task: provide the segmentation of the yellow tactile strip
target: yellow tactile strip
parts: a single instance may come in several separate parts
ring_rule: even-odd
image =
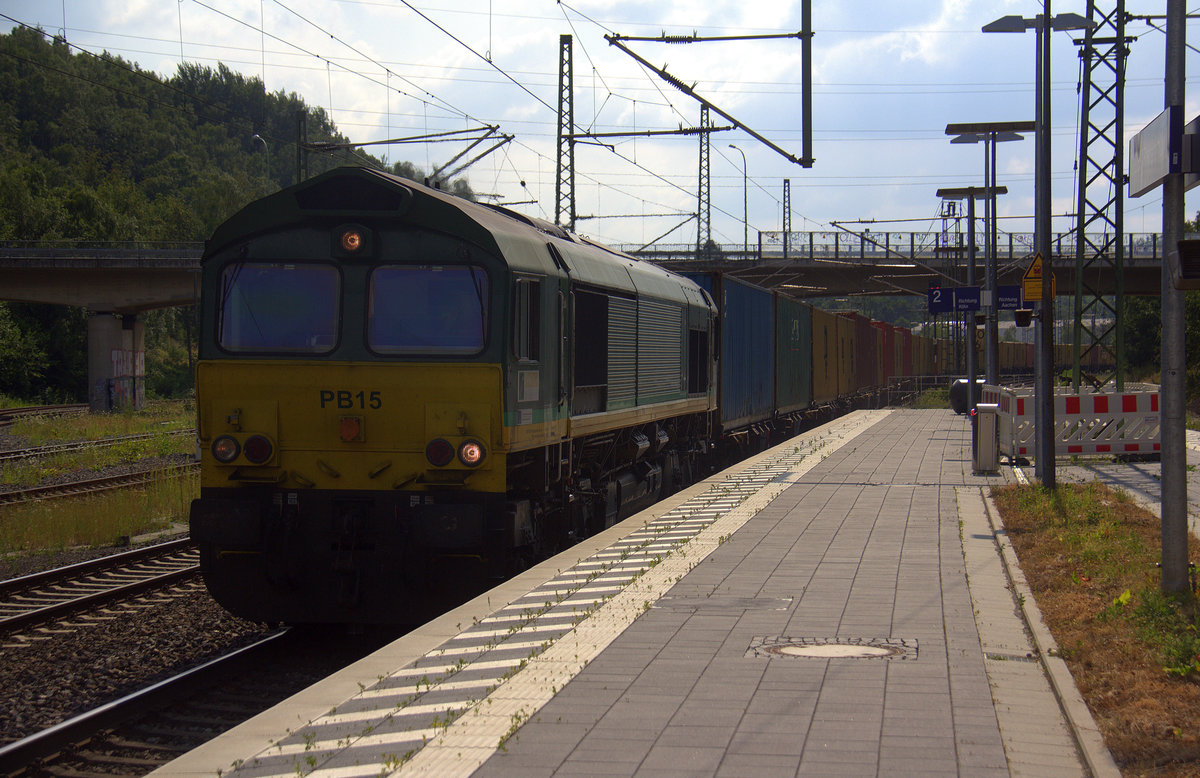
[[[829,454],[887,415],[887,411],[857,412],[778,446],[732,476],[712,478],[709,488],[477,622],[406,667],[381,678],[353,698],[235,769],[246,776],[314,774],[325,776],[376,776],[398,772],[407,775],[469,775],[641,614],[755,514]]]

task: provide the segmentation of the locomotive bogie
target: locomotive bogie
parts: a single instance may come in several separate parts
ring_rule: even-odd
[[[368,623],[427,618],[451,604],[456,594],[469,594],[468,581],[478,589],[483,582],[501,579],[514,571],[512,565],[529,531],[529,510],[518,510],[504,495],[474,492],[288,489],[245,485],[209,489],[193,508],[190,529],[201,550],[201,568],[213,597],[234,614],[253,620],[298,623],[329,622]]]

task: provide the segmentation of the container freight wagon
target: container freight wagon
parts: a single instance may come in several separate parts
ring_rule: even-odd
[[[776,413],[783,415],[807,409],[813,404],[813,307],[777,292],[774,294],[775,310],[776,369],[775,382]]]
[[[936,357],[934,374],[947,375],[954,373],[958,370],[956,350],[953,341],[945,339],[940,339],[934,342]]]
[[[839,395],[839,377],[841,366],[839,359],[838,326],[838,316],[813,306],[811,311],[812,319],[812,382],[813,402],[817,404],[833,402]]]
[[[774,416],[775,372],[775,336],[773,292],[718,272],[686,274],[710,295],[718,310],[721,324],[718,357],[718,394],[720,433],[727,434],[756,423],[769,421]]]
[[[897,328],[897,332],[898,338],[901,342],[900,346],[901,354],[902,376],[913,376],[919,374],[915,360],[914,339],[913,333],[909,329],[903,328]]]
[[[870,325],[880,331],[880,370],[878,377],[880,385],[885,385],[889,383],[896,377],[901,374],[899,368],[899,361],[897,357],[897,328],[890,324],[883,322],[877,322],[871,321]]]
[[[937,371],[937,353],[934,341],[927,337],[919,335],[913,335],[913,375],[924,376],[934,375]]]
[[[856,378],[856,331],[853,319],[840,315],[835,315],[837,332],[838,366],[837,384],[838,388],[837,395],[843,398],[850,398],[854,393],[858,385]]]

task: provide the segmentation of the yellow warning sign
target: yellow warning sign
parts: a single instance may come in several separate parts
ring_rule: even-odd
[[[1042,294],[1043,261],[1040,253],[1036,253],[1022,277],[1022,296],[1027,303],[1041,301]]]

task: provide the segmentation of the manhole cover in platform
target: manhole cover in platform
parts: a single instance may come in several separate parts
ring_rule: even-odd
[[[847,638],[824,638],[773,636],[754,637],[746,653],[746,657],[784,657],[830,659],[915,659],[918,653],[917,642],[913,640],[879,638],[873,639]]]

